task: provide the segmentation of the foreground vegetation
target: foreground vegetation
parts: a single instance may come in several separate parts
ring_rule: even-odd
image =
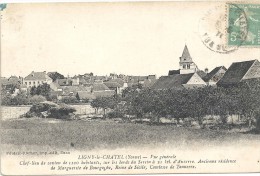
[[[72,119],[74,115],[74,112],[76,112],[76,109],[72,107],[65,104],[57,104],[52,102],[44,101],[46,102],[42,102],[34,104],[29,110],[28,112],[20,116],[21,117],[27,118],[38,117],[48,118],[65,119]]]
[[[20,149],[29,151],[30,149],[34,151],[38,149],[43,150],[44,148],[59,149],[87,150],[96,149],[113,149],[127,147],[159,147],[174,148],[189,149],[192,144],[194,150],[206,147],[228,146],[230,145],[237,146],[241,144],[242,146],[251,145],[259,146],[260,140],[260,135],[236,133],[230,133],[205,129],[198,129],[179,127],[168,125],[151,125],[128,123],[117,123],[111,119],[103,120],[94,120],[90,121],[80,120],[72,120],[70,121],[57,119],[39,118],[31,118],[27,119],[20,119],[3,121],[1,127],[1,143],[3,148],[11,150],[13,148],[18,150]]]
[[[239,116],[241,120],[245,122],[248,126],[250,128],[260,131],[260,84],[259,80],[254,80],[250,82],[245,82],[235,87],[213,87],[209,86],[196,89],[180,89],[160,90],[158,91],[150,89],[130,88],[125,90],[122,97],[98,98],[91,103],[92,107],[97,110],[102,109],[106,112],[106,109],[112,109],[113,111],[104,115],[108,117],[115,117],[126,118],[130,117],[139,118],[148,118],[152,121],[159,123],[160,118],[163,117],[170,119],[175,119],[177,122],[190,120],[191,121],[196,121],[202,128],[205,126],[203,122],[206,116],[210,116],[213,118],[217,117],[220,119],[218,125],[222,127],[227,125],[228,117],[232,115]]]

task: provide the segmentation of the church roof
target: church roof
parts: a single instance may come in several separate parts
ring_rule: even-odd
[[[188,49],[187,46],[188,45],[185,45],[181,58],[180,57],[180,62],[193,62]]]

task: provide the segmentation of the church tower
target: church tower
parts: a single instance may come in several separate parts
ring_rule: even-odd
[[[180,58],[179,66],[180,72],[180,74],[183,74],[194,73],[199,70],[198,69],[197,65],[193,62],[187,47],[187,45],[185,45],[182,55]]]

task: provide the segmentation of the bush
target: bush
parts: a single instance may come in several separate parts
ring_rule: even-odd
[[[61,102],[68,104],[71,103],[78,103],[79,102],[77,98],[74,96],[65,96],[67,97],[63,97],[61,100]]]
[[[67,105],[63,104],[62,104],[58,107],[52,107],[50,110],[50,117],[56,118],[59,119],[67,119],[71,118],[70,114],[76,112],[76,109]]]
[[[63,104],[59,105],[52,102],[45,101],[45,102],[38,103],[33,105],[27,113],[21,116],[22,117],[28,118],[33,117],[44,117],[62,119],[67,119],[71,118],[71,114],[75,112],[76,110],[76,109],[65,104]]]
[[[58,107],[58,105],[54,103],[46,101],[44,102],[35,104],[30,108],[29,112],[36,113],[40,113],[45,111],[49,111],[50,109],[54,107]]]
[[[46,98],[43,96],[39,95],[35,95],[29,98],[29,100],[30,104],[34,104],[46,101]]]
[[[1,105],[11,105],[11,100],[12,98],[10,94],[1,94]]]
[[[19,93],[19,94],[12,98],[10,104],[11,105],[25,105],[29,104],[29,102],[26,94],[24,93]]]
[[[123,118],[124,116],[125,115],[121,112],[117,111],[112,111],[108,113],[107,112],[106,117],[111,119],[112,118]]]

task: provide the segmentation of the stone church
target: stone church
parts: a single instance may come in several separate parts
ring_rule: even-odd
[[[197,66],[193,61],[191,56],[190,55],[187,45],[185,45],[182,55],[180,58],[179,65],[179,69],[177,70],[170,70],[168,75],[181,74],[185,74],[194,73],[200,70],[198,68]]]

